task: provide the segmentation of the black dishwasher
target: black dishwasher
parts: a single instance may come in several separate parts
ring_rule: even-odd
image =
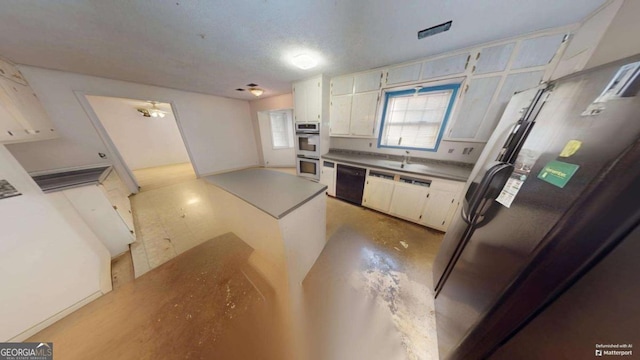
[[[360,168],[339,164],[337,166],[336,197],[343,200],[353,203],[361,206],[363,194],[366,174],[366,169]]]

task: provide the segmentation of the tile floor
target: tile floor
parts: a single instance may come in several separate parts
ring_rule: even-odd
[[[309,358],[321,360],[358,359],[438,359],[432,296],[431,267],[443,236],[440,232],[327,197],[327,245],[303,284],[309,336]],[[203,243],[215,243],[212,238],[226,237],[229,229],[217,219],[224,210],[216,201],[216,189],[201,179],[172,183],[143,191],[131,198],[139,238],[131,247],[136,278],[150,271],[147,275],[126,284],[108,295],[115,298],[130,297],[125,306],[139,306],[138,301],[146,302],[144,295],[135,299],[130,295],[146,291],[144,283],[156,279],[161,282],[167,268],[178,270],[176,262],[189,263],[188,258],[196,256],[200,251],[188,251]],[[200,306],[207,307],[219,298],[223,303],[226,296],[238,296],[237,291],[225,290],[224,282],[217,281],[217,287]],[[65,328],[66,318],[32,339],[63,338],[72,336],[73,331],[55,332]],[[73,315],[72,330],[100,315],[88,311],[81,316]],[[257,283],[240,263],[229,267],[249,280],[253,284]],[[218,317],[218,329],[238,327]],[[208,245],[210,251],[216,251],[217,257],[223,260],[224,245],[217,249]],[[163,297],[173,297],[176,290],[168,286]],[[172,345],[180,347],[193,346],[185,337],[185,343]],[[231,333],[227,333],[224,340],[233,342]],[[127,339],[135,349],[141,345]],[[151,317],[161,315],[149,309]],[[242,305],[253,308],[249,300]],[[266,291],[259,292],[264,300]],[[290,169],[280,170],[291,173]]]

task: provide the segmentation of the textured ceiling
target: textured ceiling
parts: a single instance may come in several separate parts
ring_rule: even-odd
[[[410,60],[472,45],[539,30],[578,22],[605,2],[605,0],[401,0],[310,0],[228,0],[224,1],[142,0],[123,1],[101,0],[3,0],[0,4],[0,55],[17,63],[243,99],[251,99],[252,95],[234,90],[254,81],[265,89],[265,96],[290,92],[290,82],[322,73],[332,76]],[[293,68],[287,58],[304,50],[318,54],[321,58],[319,66],[307,71]],[[416,31],[453,19],[451,31],[418,41]]]

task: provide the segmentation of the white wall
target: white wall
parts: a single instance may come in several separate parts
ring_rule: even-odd
[[[258,117],[258,112],[273,110],[293,109],[293,98],[291,93],[272,97],[250,101],[250,112],[255,135],[255,139],[259,153],[260,165],[265,165],[265,155],[263,151],[263,143],[262,139],[263,135],[260,131],[260,127]],[[291,166],[295,166],[295,160],[291,160],[294,162]]]
[[[150,104],[144,101],[100,96],[86,96],[89,102],[129,168],[133,170],[159,166],[190,162],[190,160],[170,105],[164,103],[156,105],[160,109],[166,111],[165,118],[144,117],[136,108],[150,108]]]
[[[108,251],[82,221],[69,204],[44,194],[4,146],[0,145],[0,179],[6,179],[24,195],[0,200],[0,226],[2,233],[0,240],[0,308],[0,341],[6,341],[13,338],[44,321],[92,296],[110,290],[110,256]]]
[[[7,145],[7,147],[29,172],[75,167],[110,162],[99,158],[98,152],[108,153],[74,91],[92,95],[138,99],[148,99],[171,103],[186,140],[185,144],[192,156],[192,163],[197,174],[202,175],[258,165],[258,156],[248,101],[220,97],[96,77],[26,66],[18,66],[42,102],[45,109],[49,114],[61,138],[47,141]]]

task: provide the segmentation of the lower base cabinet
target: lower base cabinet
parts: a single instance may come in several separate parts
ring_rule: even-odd
[[[437,229],[446,229],[454,215],[458,207],[458,194],[451,192],[433,190],[429,194],[428,200],[422,212],[421,216],[420,223],[426,226]]]
[[[380,172],[376,170],[369,170],[365,185],[363,201],[362,205],[394,216],[442,231],[446,231],[458,208],[460,195],[465,183],[441,179],[415,178],[396,174]]]
[[[394,188],[389,214],[416,222],[420,222],[425,202],[426,202],[429,191],[429,187],[409,183],[397,182]]]
[[[375,173],[371,171],[365,183],[365,187],[363,199],[363,206],[369,207],[382,212],[389,212],[391,204],[391,199],[393,194],[395,182],[393,179],[394,175],[379,173]]]
[[[335,184],[336,176],[336,172],[335,163],[333,162],[323,160],[320,175],[320,183],[326,185],[327,189],[326,194],[335,197],[336,193],[335,192],[336,187]]]

